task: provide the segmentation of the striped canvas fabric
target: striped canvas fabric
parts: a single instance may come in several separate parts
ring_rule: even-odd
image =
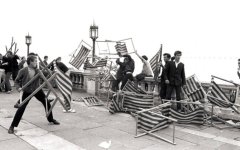
[[[53,64],[54,62],[54,70],[57,74],[56,75],[56,84],[60,92],[64,98],[64,99],[68,101],[69,103],[70,104],[72,97],[71,99],[72,93],[72,87],[73,87],[71,79],[56,66],[56,62],[54,60]]]
[[[115,46],[116,50],[120,57],[121,56],[128,54],[128,51],[125,43],[119,42],[117,42]]]
[[[113,114],[116,112],[122,112],[122,109],[120,107],[118,101],[117,103],[116,95],[114,95],[112,99],[111,103],[109,107],[109,111],[112,115]]]
[[[149,62],[150,62],[150,66],[151,66],[153,72],[155,73],[157,70],[156,71],[157,67],[157,62],[159,62],[159,60],[160,56],[159,58],[160,51],[158,51],[154,56]]]
[[[157,114],[161,114],[165,116],[169,116],[170,112],[170,105],[167,106],[162,108],[155,109],[147,112],[145,112],[138,114],[138,120],[137,127],[138,129],[142,129],[148,131],[150,131],[156,129],[165,128],[169,126],[170,125],[170,121],[168,119],[161,117],[162,116]]]
[[[178,120],[178,123],[183,124],[200,124],[200,125],[204,123],[204,108],[200,108],[196,109],[196,110],[186,114],[181,113],[176,111],[172,109],[170,109],[170,113],[171,117]]]
[[[133,82],[129,80],[128,80],[123,89],[123,91],[134,92],[138,94],[148,94],[140,88],[135,86],[134,82]]]
[[[102,67],[106,66],[107,62],[107,59],[100,59],[99,62],[98,60],[94,66],[95,67]]]
[[[229,99],[219,86],[213,81],[212,82],[212,88],[211,92],[207,97],[210,102],[215,105],[222,107],[230,107],[233,105],[228,102],[230,102]],[[219,99],[221,100],[218,100]]]
[[[69,62],[71,65],[78,69],[80,68],[85,61],[90,51],[90,50],[86,48],[86,47],[82,45],[77,55],[76,54],[76,58],[75,56],[72,61]]]
[[[82,97],[82,99],[87,106],[99,106],[104,105],[102,101],[96,97],[92,96],[88,96],[90,97]]]
[[[139,111],[140,107],[142,109],[145,109],[152,108],[154,104],[153,97],[152,95],[147,95],[143,96],[133,95],[135,96],[131,95],[125,94],[123,100],[124,98],[123,103],[123,108],[127,110],[126,111],[134,112]]]

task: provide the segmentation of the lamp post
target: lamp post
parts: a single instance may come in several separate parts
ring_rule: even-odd
[[[32,38],[29,34],[29,32],[27,36],[25,36],[27,48],[27,57],[29,54],[29,47],[32,41]]]
[[[98,26],[95,25],[95,23],[92,23],[94,24],[90,26],[90,38],[91,38],[93,42],[93,45],[92,58],[93,56],[92,61],[93,63],[95,60],[95,44],[96,40],[98,37]]]

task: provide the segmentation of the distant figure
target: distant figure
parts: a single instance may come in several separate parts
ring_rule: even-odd
[[[160,95],[161,99],[165,99],[166,97],[167,87],[167,83],[166,85],[165,80],[167,80],[165,69],[167,64],[171,59],[171,55],[168,53],[164,53],[163,55],[164,59],[163,57],[165,63],[164,67],[163,65],[160,61],[160,67],[162,67],[161,79],[160,86],[161,86],[160,91]]]
[[[4,91],[3,90],[3,89],[5,82],[5,69],[7,65],[8,64],[3,62],[3,57],[1,53],[0,55],[0,92]]]
[[[116,64],[120,66],[119,67],[116,74],[116,80],[113,81],[112,86],[112,91],[116,92],[117,91],[119,90],[119,85],[122,80],[124,75],[123,74],[123,73],[125,67],[125,63],[121,62],[120,61],[119,57],[116,61]],[[120,57],[122,57],[121,55]]]
[[[12,92],[12,88],[10,82],[10,78],[12,74],[13,70],[13,55],[11,51],[7,51],[6,56],[3,57],[3,61],[5,65],[6,63],[5,74],[6,74],[5,79],[5,90],[7,94],[10,94]]]
[[[240,59],[238,59],[238,72],[237,73],[240,80]]]
[[[19,56],[15,55],[12,55],[12,77],[13,81],[14,81],[18,74],[19,70],[19,63],[18,65]]]
[[[15,81],[16,88],[19,92],[22,91],[22,87],[27,83],[37,74],[37,69],[36,71],[37,65],[37,58],[34,56],[29,56],[27,59],[28,67],[21,69]],[[31,100],[29,100],[20,107],[17,110],[14,117],[10,127],[8,131],[9,134],[13,134],[14,132],[14,127],[17,127],[29,102]],[[28,86],[24,89],[23,88],[22,100],[26,99],[29,96],[39,87],[39,79],[36,79]],[[45,109],[46,109],[46,104],[48,109],[52,108],[50,102],[47,101],[47,105],[46,103],[45,98],[46,100],[46,96],[42,90],[40,90],[33,96],[35,97],[41,102]],[[53,118],[52,111],[49,116],[47,118],[49,122],[55,124],[55,125],[59,125],[60,123],[54,119]]]
[[[40,69],[42,69],[46,66],[48,66],[48,56],[44,56],[44,58],[43,62],[40,62]]]
[[[21,61],[19,63],[19,69],[20,71],[23,67],[24,69],[24,65],[26,62],[26,57],[24,55],[22,58],[21,56]]]
[[[123,72],[123,76],[124,74],[122,81],[121,90],[123,89],[128,80],[133,81],[133,74],[135,67],[135,63],[133,59],[132,59],[130,55],[124,55],[125,59],[124,57],[124,62],[125,66]]]
[[[186,82],[185,73],[184,64],[180,62],[180,59],[182,55],[181,51],[176,51],[174,54],[175,60],[173,61],[169,61],[166,65],[165,71],[166,73],[166,78],[165,82],[167,85],[166,99],[171,100],[171,95],[174,88],[176,91],[176,99],[178,102],[181,98],[180,94],[181,92],[181,87],[185,88],[186,86]],[[181,110],[181,107],[180,103],[177,103],[177,110]]]
[[[135,52],[138,57],[140,58],[143,63],[143,65],[142,72],[140,74],[136,75],[136,77],[137,81],[141,81],[145,79],[145,77],[153,77],[153,73],[150,63],[146,60],[148,60],[147,56],[143,55],[144,56],[140,56],[137,52]]]

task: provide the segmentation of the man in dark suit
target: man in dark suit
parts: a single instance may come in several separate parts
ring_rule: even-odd
[[[182,55],[181,51],[177,51],[174,53],[175,59],[174,61],[169,61],[169,63],[167,63],[165,70],[166,74],[165,75],[165,82],[167,85],[166,99],[171,100],[171,95],[174,88],[176,91],[176,99],[178,102],[181,98],[180,95],[181,91],[181,87],[185,88],[186,87],[186,83],[185,74],[184,64],[180,62],[181,55]],[[181,108],[181,107],[180,103],[177,103],[177,109],[180,110]]]
[[[165,71],[166,66],[169,61],[170,61],[171,57],[172,56],[168,53],[164,53],[163,56],[163,58],[165,63],[164,67],[163,65],[160,61],[160,67],[162,67],[161,79],[160,86],[161,86],[160,91],[160,95],[161,99],[165,99],[166,98],[167,84],[166,85],[165,80],[167,80],[165,77],[166,72]]]

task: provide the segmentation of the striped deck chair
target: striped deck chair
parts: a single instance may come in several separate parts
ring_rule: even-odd
[[[113,114],[115,112],[126,112],[127,109],[123,109],[123,104],[124,98],[123,100],[124,91],[125,93],[127,92],[131,94],[143,94],[141,95],[146,96],[147,93],[141,89],[135,86],[133,82],[129,80],[126,84],[123,89],[123,92],[117,92],[113,97],[110,104],[109,108],[109,112]],[[135,109],[134,112],[136,111]],[[124,106],[126,106],[125,104]],[[140,111],[140,108],[139,109]]]
[[[200,83],[196,81],[196,77],[197,76],[193,75],[191,76],[186,79],[186,83],[187,87],[184,89],[183,87],[183,91],[184,93],[187,97],[189,102],[204,101],[202,100],[206,99],[206,93]],[[187,108],[189,112],[193,111],[198,108],[198,105],[187,104],[188,108]]]
[[[177,122],[177,120],[172,118],[170,118],[167,116],[170,112],[171,103],[169,102],[168,102],[152,108],[151,109],[147,109],[136,112],[136,134],[135,138],[140,137],[148,134],[155,137],[167,142],[175,145],[175,122]],[[172,121],[173,123],[173,140],[171,141],[160,136],[153,133],[155,132],[165,128],[169,127],[169,126]],[[138,132],[144,132],[142,133],[138,134],[140,133]]]
[[[230,100],[230,96],[228,97],[218,85],[214,80],[214,78],[215,78],[228,82],[233,83],[224,79],[222,79],[218,77],[212,76],[211,86],[207,94],[207,100],[212,104],[211,115],[210,117],[211,121],[211,125],[216,127],[219,128],[221,128],[213,123],[213,119],[215,119],[233,127],[237,127],[239,128],[240,126],[236,126],[228,123],[228,122],[223,119],[222,118],[221,116],[216,113],[214,113],[214,107],[217,106],[221,108],[229,108],[231,109],[238,114],[240,114],[236,106],[238,106],[237,105],[233,103],[232,104]],[[239,88],[239,86],[237,84],[236,90],[240,89]],[[238,91],[237,92],[238,94]]]
[[[140,107],[141,109],[145,109],[152,108],[154,106],[153,95],[141,94],[137,94],[133,93],[123,92],[122,95],[123,93],[122,104],[122,108],[127,112],[136,113],[134,112],[139,111]]]
[[[93,106],[100,106],[104,105],[102,101],[96,97],[94,96],[90,96],[88,97],[82,97],[82,99],[84,102],[88,107]]]
[[[107,65],[107,59],[103,59],[103,58],[99,60],[95,63],[97,64],[93,64],[95,65],[93,66],[97,68],[98,67],[103,67]]]
[[[77,55],[72,59],[71,59],[69,63],[73,66],[78,69],[80,68],[87,58],[87,57],[90,52],[90,50],[86,48],[86,47],[82,45]]]
[[[115,47],[117,52],[119,56],[122,56],[128,54],[128,51],[125,43],[121,42],[116,42],[116,43]]]

